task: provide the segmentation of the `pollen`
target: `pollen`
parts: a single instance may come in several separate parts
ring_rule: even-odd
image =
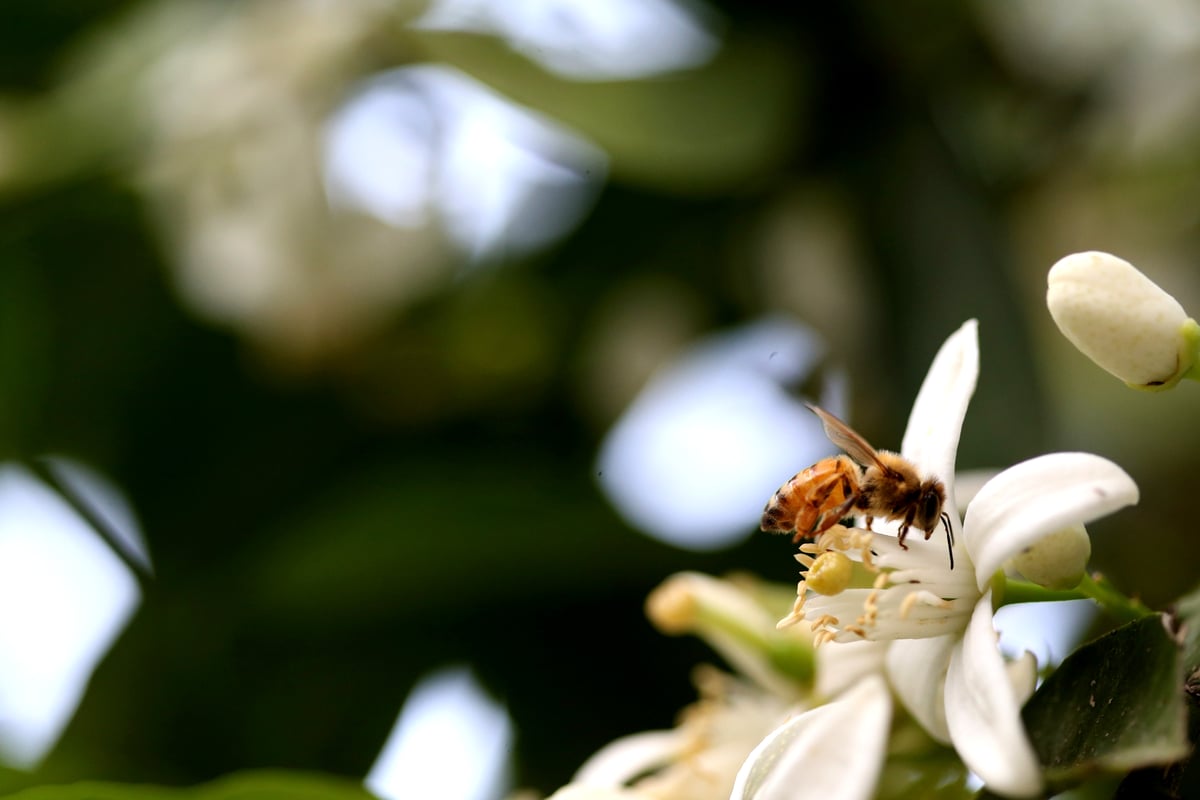
[[[811,622],[811,629],[814,634],[814,646],[818,646],[828,641],[835,639],[839,620],[836,616],[826,614]]]
[[[848,551],[858,550],[864,567],[874,572],[878,572],[878,568],[872,561],[871,545],[873,540],[871,532],[865,530],[848,528],[840,524],[834,526],[820,536],[815,543],[808,545],[811,549],[805,551],[818,554],[831,550]],[[803,545],[800,550],[806,550]]]
[[[879,608],[878,607],[878,598],[879,590],[874,590],[868,595],[864,603],[864,612],[856,621],[856,625],[864,627],[873,627],[877,621]]]
[[[953,610],[953,603],[926,590],[920,590],[909,593],[900,604],[898,615],[901,620],[906,619],[913,609],[918,603],[947,610]]]

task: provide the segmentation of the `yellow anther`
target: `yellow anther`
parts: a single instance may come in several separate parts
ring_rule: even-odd
[[[818,551],[823,552],[831,549],[844,550],[851,549],[854,545],[858,534],[842,525],[838,524],[833,526],[821,535],[816,542]]]
[[[776,622],[776,629],[781,630],[785,629],[799,622],[804,618],[794,612]]]
[[[829,614],[825,614],[812,622],[812,628],[815,632],[818,628],[829,627],[836,627],[839,621],[837,617]]]

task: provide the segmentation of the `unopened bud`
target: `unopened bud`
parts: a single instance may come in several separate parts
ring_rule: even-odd
[[[1052,590],[1065,590],[1077,586],[1084,576],[1088,560],[1091,554],[1090,538],[1083,525],[1076,525],[1045,536],[1013,558],[1012,565],[1023,577],[1039,585]]]
[[[711,579],[691,573],[681,573],[666,580],[648,595],[645,608],[647,616],[655,626],[665,633],[672,635],[681,635],[692,631],[696,625],[699,602],[697,595],[698,586]]]
[[[812,676],[812,639],[797,632],[779,633],[774,625],[774,613],[759,602],[763,592],[750,585],[693,572],[682,572],[671,576],[649,594],[646,604],[647,616],[658,629],[670,635],[694,634],[706,641],[740,672],[765,688],[786,693],[796,691],[797,685],[808,685]]]
[[[1048,276],[1047,304],[1052,317],[1065,337],[1098,365],[1135,388],[1154,390],[1170,388],[1193,367],[1200,329],[1176,300],[1128,262],[1107,253],[1092,251],[1065,256],[1052,267]]]

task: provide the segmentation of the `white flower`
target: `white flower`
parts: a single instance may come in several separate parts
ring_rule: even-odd
[[[1050,269],[1048,276],[1047,305],[1052,317],[1066,338],[1102,368],[1134,387],[1150,389],[1165,389],[1177,383],[1194,365],[1197,324],[1189,318],[1179,303],[1128,262],[1104,252],[1084,252],[1065,256]]]
[[[947,485],[946,511],[955,530],[953,571],[943,541],[910,537],[902,550],[893,535],[856,531],[844,535],[841,545],[852,559],[863,560],[864,553],[879,573],[873,589],[849,589],[833,596],[808,595],[802,582],[795,610],[780,625],[807,620],[821,639],[843,642],[860,640],[889,641],[885,670],[901,702],[935,739],[954,746],[966,765],[997,794],[1028,797],[1042,790],[1040,767],[1020,720],[1020,707],[1033,690],[1035,665],[1031,655],[1007,665],[998,649],[992,621],[993,606],[992,581],[1006,563],[1026,550],[1053,561],[1061,550],[1033,547],[1045,537],[1104,515],[1137,501],[1137,486],[1117,465],[1087,453],[1058,453],[1035,458],[1000,472],[978,491],[961,526],[954,498],[953,476],[960,429],[979,372],[976,322],[969,321],[940,349],[918,395],[900,451],[924,473],[939,476]],[[1078,557],[1078,549],[1067,548],[1069,559]],[[1056,565],[1044,565],[1053,574]]]
[[[645,800],[645,796],[634,791],[617,788],[579,784],[569,784],[554,793],[548,800]]]
[[[795,787],[745,764],[762,758],[773,759],[775,751],[794,742],[824,742],[819,746],[802,745],[813,753],[840,751],[805,769],[807,785],[840,787],[838,791],[821,795],[832,800],[857,800],[871,796],[887,745],[892,702],[883,677],[885,643],[867,642],[829,645],[814,654],[810,637],[801,629],[778,630],[773,620],[788,601],[790,592],[746,578],[722,579],[685,571],[669,578],[647,598],[647,616],[666,634],[698,634],[741,673],[737,677],[708,666],[695,671],[701,700],[684,710],[678,728],[625,735],[599,750],[579,770],[571,782],[552,795],[552,800],[727,800],[740,770],[745,773],[737,797],[786,800],[795,797]],[[809,711],[814,703],[833,699],[823,710]],[[856,741],[854,748],[835,747],[836,742]],[[855,780],[845,779],[847,764],[855,772]]]
[[[737,771],[754,747],[791,714],[805,707],[710,667],[696,672],[702,700],[684,710],[680,725],[676,729],[638,733],[615,740],[588,759],[569,784],[552,797],[558,799],[581,787],[627,792],[618,796],[650,800],[727,800]]]
[[[686,571],[669,577],[646,600],[647,617],[667,634],[694,634],[704,639],[740,672],[738,677],[710,667],[697,669],[695,679],[701,699],[685,710],[676,729],[641,732],[617,739],[594,754],[580,769],[571,782],[552,796],[556,800],[594,798],[598,800],[727,800],[739,767],[763,738],[791,716],[807,709],[812,691],[814,659],[811,637],[799,629],[779,631],[773,621],[787,601],[787,594],[750,579],[726,580]],[[847,669],[866,670],[866,659],[856,666],[847,663]],[[882,673],[882,657],[876,657],[874,671]]]

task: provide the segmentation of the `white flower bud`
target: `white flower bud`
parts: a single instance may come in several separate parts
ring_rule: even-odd
[[[1084,526],[1079,524],[1044,536],[1012,559],[1012,566],[1025,578],[1039,585],[1052,590],[1065,590],[1077,586],[1084,576],[1088,560],[1091,554],[1090,538]]]
[[[753,599],[751,595],[733,582],[694,572],[682,572],[671,576],[651,592],[646,601],[646,613],[651,622],[663,632],[670,635],[697,633],[703,635],[715,625],[719,628],[728,624],[764,632],[773,630],[770,614]]]
[[[1174,385],[1193,366],[1194,338],[1197,327],[1178,302],[1129,263],[1110,254],[1094,251],[1068,255],[1051,267],[1048,277],[1047,304],[1052,317],[1066,338],[1102,368],[1134,387],[1150,389],[1164,389]]]
[[[694,572],[682,572],[671,576],[651,592],[646,602],[646,614],[654,625],[669,635],[695,634],[708,643],[742,674],[768,690],[787,695],[795,693],[799,684],[811,680],[813,652],[811,635],[800,631],[780,633],[773,620],[778,608],[763,606],[761,589],[750,583],[717,578]]]

